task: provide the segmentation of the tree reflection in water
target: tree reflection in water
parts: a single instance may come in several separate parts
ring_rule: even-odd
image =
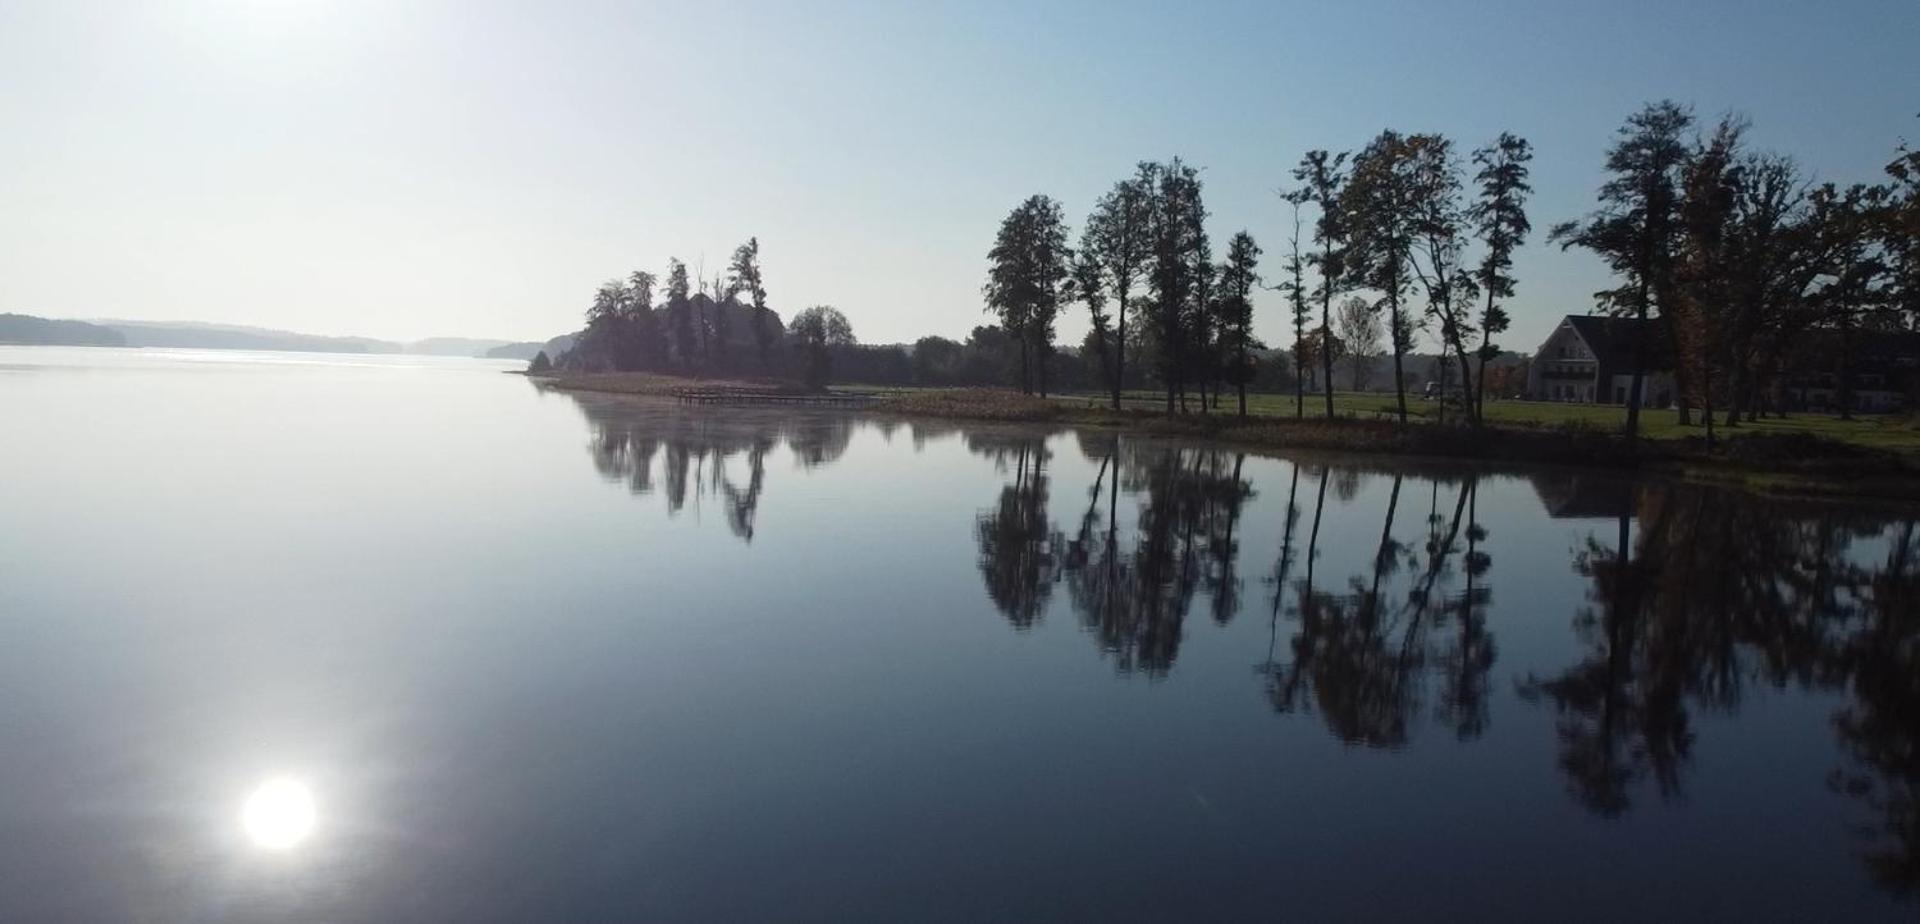
[[[1004,436],[987,433],[969,433],[966,438],[970,450],[991,457],[1002,471],[1011,469],[1013,481],[1002,489],[997,506],[979,515],[976,524],[980,568],[989,598],[1017,629],[1030,629],[1039,618],[1052,592],[1063,537],[1047,517],[1048,481],[1044,467],[1050,455],[1043,436],[1022,433]]]
[[[1206,589],[1215,620],[1224,625],[1238,610],[1241,581],[1236,572],[1239,514],[1253,492],[1242,476],[1245,454],[1166,447],[1132,447],[1115,437],[1110,446],[1095,450],[1101,463],[1075,538],[1069,543],[1063,569],[1071,600],[1083,623],[1120,670],[1163,677],[1177,658],[1185,617],[1199,590]],[[1123,540],[1117,498],[1122,488],[1140,497],[1137,524]],[[1098,507],[1104,483],[1108,509],[1103,517]]]
[[[849,445],[857,422],[843,415],[818,414],[786,417],[774,422],[756,418],[734,420],[660,402],[640,403],[592,395],[570,394],[591,425],[590,451],[596,468],[606,479],[625,483],[633,495],[663,494],[669,515],[676,515],[692,502],[708,496],[720,500],[730,531],[747,542],[754,539],[756,514],[766,486],[768,456],[783,442],[801,468],[821,467],[839,459]]]
[[[1605,527],[1570,551],[1570,568],[1586,587],[1570,623],[1578,654],[1565,666],[1515,679],[1515,698],[1553,711],[1560,772],[1572,797],[1598,816],[1630,813],[1649,790],[1665,800],[1683,797],[1697,746],[1696,715],[1736,712],[1755,687],[1842,695],[1830,722],[1838,754],[1828,782],[1853,804],[1863,863],[1881,886],[1906,895],[1920,891],[1920,544],[1914,521],[1856,509],[1764,498],[1704,486],[1559,473],[1530,475],[1548,517],[1604,518]],[[1489,622],[1495,541],[1479,518],[1482,475],[1460,468],[1296,461],[1288,466],[1274,545],[1249,552],[1274,562],[1263,581],[1268,651],[1258,670],[1269,707],[1281,714],[1315,715],[1338,740],[1366,748],[1403,749],[1426,721],[1463,742],[1488,733],[1495,709],[1488,679],[1499,653]],[[1188,616],[1203,596],[1211,623],[1228,626],[1247,605],[1241,572],[1247,505],[1256,496],[1245,455],[1224,449],[1084,432],[1075,435],[1086,465],[1085,503],[1069,502],[1065,531],[1052,518],[1055,452],[1044,430],[917,421],[907,425],[914,447],[957,433],[970,452],[992,461],[1007,482],[972,523],[984,595],[1014,628],[1025,631],[1043,622],[1058,582],[1080,625],[1121,672],[1166,678],[1177,660]],[[783,443],[801,468],[829,465],[845,453],[860,419],[834,414],[787,415],[727,426],[724,417],[661,406],[636,414],[617,402],[576,397],[592,426],[594,467],[636,494],[660,493],[671,515],[705,496],[719,499],[732,532],[750,542],[772,452]],[[1326,525],[1377,516],[1380,526],[1355,573],[1329,573]]]
[[[1494,660],[1494,647],[1485,626],[1485,608],[1491,597],[1481,580],[1492,561],[1478,545],[1485,531],[1470,519],[1478,480],[1470,475],[1450,485],[1432,480],[1427,536],[1418,550],[1395,538],[1406,476],[1393,474],[1382,518],[1382,527],[1366,570],[1332,586],[1321,582],[1317,561],[1329,482],[1357,498],[1356,476],[1321,468],[1304,555],[1304,576],[1291,586],[1292,608],[1283,605],[1295,553],[1295,524],[1300,514],[1290,500],[1273,587],[1273,629],[1277,638],[1281,616],[1290,616],[1295,629],[1288,645],[1290,660],[1283,662],[1271,657],[1265,666],[1270,704],[1280,713],[1318,712],[1332,734],[1345,742],[1370,747],[1404,747],[1421,712],[1430,675],[1438,674],[1439,690],[1435,716],[1462,738],[1478,737],[1487,728],[1486,675]],[[1456,594],[1450,588],[1458,557],[1465,559],[1466,587]],[[1441,508],[1442,487],[1452,487],[1451,513]],[[1409,584],[1397,587],[1403,573]]]
[[[1849,701],[1832,717],[1843,759],[1830,778],[1835,789],[1856,798],[1875,818],[1859,825],[1867,867],[1881,885],[1909,895],[1920,887],[1920,818],[1915,799],[1920,770],[1920,562],[1911,519],[1894,525],[1871,514],[1667,483],[1647,483],[1626,494],[1614,521],[1612,543],[1592,540],[1574,557],[1574,569],[1589,581],[1589,605],[1576,614],[1573,627],[1591,651],[1582,661],[1549,678],[1529,677],[1518,685],[1523,698],[1552,705],[1559,717],[1560,763],[1574,797],[1597,813],[1613,816],[1631,810],[1635,792],[1650,778],[1663,798],[1680,796],[1695,741],[1689,709],[1734,713],[1751,685],[1844,693]],[[1885,544],[1878,560],[1856,547]]]

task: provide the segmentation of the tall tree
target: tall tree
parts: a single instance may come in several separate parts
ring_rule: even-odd
[[[709,363],[717,369],[724,370],[728,364],[731,333],[731,316],[730,309],[734,306],[739,290],[732,285],[725,274],[717,273],[709,280],[703,280],[702,287],[709,291],[708,308],[711,315],[706,325],[711,335]]]
[[[1126,366],[1128,338],[1127,329],[1133,293],[1152,257],[1151,217],[1157,166],[1144,162],[1138,165],[1135,176],[1117,182],[1097,203],[1083,230],[1079,255],[1087,274],[1081,285],[1083,299],[1088,298],[1088,285],[1099,287],[1116,302],[1110,376],[1112,408],[1119,409]]]
[[[729,268],[729,284],[736,293],[743,292],[749,296],[752,313],[752,331],[762,368],[771,369],[771,349],[779,333],[767,304],[767,293],[760,264],[760,248],[756,237],[750,237],[748,241],[735,249]]]
[[[788,327],[788,333],[807,357],[807,381],[814,388],[824,388],[831,379],[833,348],[853,346],[857,343],[850,324],[842,313],[830,306],[821,305],[807,308],[794,316]]]
[[[1735,228],[1744,170],[1741,160],[1741,139],[1745,124],[1730,117],[1723,119],[1711,137],[1699,143],[1682,172],[1679,207],[1680,232],[1675,248],[1675,362],[1688,368],[1691,380],[1698,384],[1708,449],[1715,443],[1715,397],[1716,373],[1736,366],[1733,330],[1738,328],[1741,296],[1738,292],[1744,243]]]
[[[1287,298],[1294,336],[1292,349],[1295,377],[1296,405],[1296,418],[1303,418],[1306,374],[1306,345],[1311,317],[1311,307],[1308,301],[1308,291],[1304,283],[1304,269],[1305,265],[1300,246],[1300,222],[1299,208],[1303,199],[1293,194],[1285,194],[1292,213],[1292,233],[1290,237],[1290,249],[1282,269],[1287,275],[1280,287]]]
[[[1585,219],[1556,226],[1549,237],[1566,249],[1577,246],[1596,252],[1623,281],[1621,287],[1597,294],[1601,308],[1633,318],[1631,374],[1625,430],[1629,443],[1637,441],[1647,359],[1650,355],[1647,329],[1656,312],[1671,339],[1672,314],[1666,311],[1673,295],[1673,251],[1677,234],[1678,176],[1689,156],[1684,134],[1694,123],[1690,110],[1670,100],[1650,104],[1627,119],[1605,161],[1610,178],[1598,190],[1599,208]],[[1681,404],[1682,424],[1687,422],[1685,403]]]
[[[1195,315],[1194,305],[1206,288],[1206,278],[1211,272],[1210,248],[1204,229],[1205,212],[1197,170],[1176,158],[1155,170],[1156,184],[1151,216],[1151,261],[1147,276],[1152,299],[1145,305],[1152,324],[1168,414],[1176,410],[1176,398],[1184,409],[1187,369],[1194,350],[1189,329]]]
[[[1240,231],[1231,238],[1225,263],[1219,271],[1219,290],[1216,300],[1218,330],[1223,334],[1222,351],[1228,362],[1226,381],[1236,387],[1239,417],[1247,416],[1246,385],[1252,374],[1252,350],[1258,346],[1252,332],[1252,293],[1260,281],[1256,263],[1262,251],[1248,232]]]
[[[1379,353],[1382,331],[1380,322],[1373,305],[1364,298],[1350,295],[1341,304],[1336,317],[1336,334],[1344,344],[1346,355],[1352,365],[1352,389],[1357,392],[1364,389],[1369,365],[1373,357]]]
[[[1896,158],[1884,168],[1890,182],[1884,195],[1884,206],[1879,212],[1878,228],[1881,235],[1881,252],[1888,271],[1888,303],[1895,313],[1896,323],[1904,330],[1920,330],[1920,151],[1903,144],[1898,150]]]
[[[1481,341],[1477,354],[1480,362],[1474,396],[1476,419],[1484,420],[1486,363],[1501,352],[1493,337],[1509,328],[1510,319],[1501,301],[1513,297],[1516,281],[1512,275],[1513,254],[1532,229],[1524,207],[1531,190],[1528,180],[1532,149],[1525,139],[1503,132],[1495,142],[1474,152],[1472,161],[1480,167],[1474,178],[1479,186],[1479,197],[1467,214],[1485,250],[1474,277],[1484,298],[1479,321]]]
[[[1218,383],[1222,366],[1221,349],[1222,335],[1213,309],[1217,284],[1217,268],[1212,259],[1209,240],[1204,229],[1205,210],[1194,209],[1187,213],[1193,224],[1190,233],[1194,242],[1188,256],[1193,289],[1181,313],[1184,342],[1188,351],[1182,378],[1195,383],[1202,413],[1218,405]]]
[[[1808,297],[1822,323],[1832,331],[1835,344],[1836,397],[1840,419],[1851,419],[1854,396],[1854,359],[1861,329],[1875,326],[1877,308],[1887,303],[1888,264],[1876,238],[1877,225],[1885,218],[1886,188],[1855,184],[1843,189],[1828,183],[1810,192],[1808,222],[1814,243],[1811,258],[1818,274]]]
[[[657,276],[646,271],[636,270],[629,275],[627,285],[627,312],[637,359],[636,368],[662,370],[666,368],[668,352],[667,345],[654,305]]]
[[[676,361],[684,368],[692,368],[695,364],[698,346],[690,294],[691,285],[686,265],[676,258],[670,258],[668,266],[667,305],[668,325]]]
[[[1325,150],[1316,149],[1308,152],[1293,172],[1294,179],[1304,185],[1289,194],[1291,201],[1314,203],[1320,211],[1315,224],[1314,240],[1320,247],[1320,252],[1309,258],[1318,271],[1319,283],[1316,290],[1321,306],[1320,332],[1329,335],[1332,329],[1332,301],[1345,284],[1348,230],[1342,202],[1347,176],[1344,168],[1347,153],[1331,155]],[[1325,384],[1325,413],[1330,420],[1334,415],[1332,392],[1332,350],[1322,350],[1320,354]]]
[[[1382,302],[1386,306],[1388,335],[1393,357],[1394,385],[1399,423],[1406,423],[1408,414],[1405,390],[1404,358],[1411,348],[1413,326],[1404,306],[1406,289],[1411,275],[1418,203],[1413,172],[1414,150],[1408,138],[1392,130],[1381,131],[1353,160],[1352,173],[1339,199],[1349,237],[1347,268],[1361,285],[1383,292]],[[1330,391],[1332,371],[1329,365],[1327,373]]]
[[[1113,342],[1112,318],[1106,311],[1107,294],[1099,265],[1088,259],[1083,249],[1071,263],[1071,286],[1075,297],[1088,307],[1090,328],[1081,353],[1082,358],[1091,355],[1097,358],[1102,377],[1113,389],[1114,408],[1118,407],[1119,380],[1115,370]]]
[[[1428,296],[1427,316],[1437,322],[1443,352],[1451,350],[1460,369],[1463,398],[1474,394],[1473,371],[1466,345],[1473,332],[1471,317],[1475,282],[1464,268],[1464,252],[1467,241],[1465,214],[1461,204],[1461,170],[1449,140],[1437,134],[1418,134],[1408,138],[1409,163],[1413,186],[1413,229],[1416,242],[1412,264]],[[1471,418],[1476,410],[1471,400],[1461,402]],[[1444,393],[1439,400],[1443,420],[1448,399]]]
[[[1070,273],[1071,250],[1067,247],[1067,231],[1059,204],[1046,195],[1034,195],[1013,210],[1003,222],[989,255],[989,278],[983,290],[989,311],[999,315],[1004,328],[1018,336],[1021,347],[1021,390],[1031,393],[1037,376],[1038,392],[1043,398],[1047,392],[1047,361],[1051,353],[1057,314]]]

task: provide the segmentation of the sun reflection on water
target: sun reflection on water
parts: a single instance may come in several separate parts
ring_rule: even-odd
[[[285,850],[298,845],[310,836],[316,824],[316,810],[311,790],[304,783],[288,778],[274,778],[263,783],[248,795],[241,812],[241,824],[249,838],[259,847],[276,850]]]

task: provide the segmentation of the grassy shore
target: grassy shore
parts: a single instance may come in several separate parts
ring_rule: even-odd
[[[1305,418],[1295,418],[1293,396],[1249,395],[1249,416],[1241,418],[1228,407],[1209,414],[1166,415],[1146,394],[1128,395],[1121,410],[1112,410],[1107,396],[1073,395],[1043,399],[1003,389],[848,388],[878,395],[868,409],[875,414],[1119,429],[1165,436],[1210,439],[1258,449],[1302,449],[1641,469],[1795,495],[1877,497],[1920,502],[1920,432],[1911,421],[1884,418],[1841,421],[1808,415],[1746,424],[1726,431],[1713,453],[1707,451],[1701,427],[1678,427],[1670,410],[1642,413],[1644,439],[1634,447],[1618,434],[1623,408],[1534,402],[1488,402],[1486,428],[1438,422],[1436,404],[1409,400],[1409,423],[1402,427],[1392,415],[1395,403],[1391,394],[1335,394],[1335,419],[1324,418],[1324,398],[1309,396]],[[697,380],[638,373],[538,377],[546,386],[567,390],[665,396],[690,388],[788,393],[799,389],[791,383],[748,380]]]

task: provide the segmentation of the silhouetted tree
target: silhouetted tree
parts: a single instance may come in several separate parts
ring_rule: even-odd
[[[1528,180],[1532,149],[1526,139],[1504,132],[1493,144],[1475,151],[1472,159],[1480,168],[1475,177],[1481,193],[1467,214],[1485,250],[1474,277],[1484,299],[1480,317],[1481,343],[1478,352],[1480,367],[1474,397],[1476,418],[1484,420],[1484,399],[1486,388],[1486,363],[1501,352],[1493,338],[1510,327],[1510,319],[1501,302],[1514,296],[1516,282],[1512,275],[1513,253],[1523,243],[1531,228],[1524,206],[1531,189]]]
[[[752,313],[752,331],[762,368],[768,370],[772,368],[771,350],[778,336],[775,320],[767,305],[767,293],[760,264],[758,237],[752,237],[735,250],[728,270],[729,288],[736,293],[744,292],[749,296]]]
[[[1671,341],[1674,249],[1679,228],[1677,213],[1679,175],[1689,155],[1683,135],[1694,122],[1689,110],[1671,101],[1650,104],[1627,119],[1605,161],[1610,177],[1599,189],[1600,208],[1584,220],[1557,225],[1549,237],[1564,248],[1579,246],[1597,253],[1623,281],[1623,286],[1596,295],[1602,308],[1634,318],[1631,379],[1625,428],[1629,442],[1637,441],[1648,348],[1646,330],[1657,309]],[[1689,422],[1684,398],[1679,404],[1682,425]],[[1677,381],[1684,395],[1688,383]]]
[[[1253,313],[1252,293],[1260,281],[1256,266],[1261,250],[1250,234],[1242,230],[1230,240],[1226,262],[1220,269],[1220,290],[1215,302],[1219,328],[1223,337],[1222,352],[1228,361],[1226,381],[1236,387],[1239,417],[1247,416],[1246,387],[1252,376],[1252,351],[1261,347],[1251,330]]]
[[[693,307],[690,299],[691,285],[686,265],[676,258],[669,258],[666,309],[674,359],[684,368],[691,368],[698,364],[699,350]]]
[[[636,270],[629,275],[626,288],[626,318],[631,331],[631,349],[635,355],[631,367],[637,369],[665,370],[669,360],[669,346],[653,304],[657,279],[652,273]]]
[[[1293,343],[1296,401],[1296,418],[1303,418],[1306,371],[1304,344],[1311,324],[1311,311],[1304,282],[1304,261],[1300,247],[1300,227],[1299,206],[1306,198],[1297,194],[1289,194],[1285,196],[1291,208],[1293,221],[1289,252],[1283,268],[1286,275],[1281,287],[1287,298],[1294,336]]]
[[[1120,181],[1100,199],[1083,229],[1079,256],[1085,274],[1080,286],[1083,299],[1088,299],[1091,309],[1095,297],[1112,296],[1116,305],[1110,384],[1112,407],[1119,410],[1128,354],[1127,326],[1132,305],[1132,296],[1152,257],[1152,211],[1156,185],[1156,166],[1141,162],[1133,177]],[[1100,312],[1095,309],[1095,329],[1104,333]]]
[[[1369,365],[1380,349],[1381,327],[1374,309],[1363,297],[1351,296],[1343,301],[1336,315],[1336,335],[1344,343],[1346,356],[1352,365],[1352,389],[1357,392],[1364,389]]]
[[[1437,322],[1444,368],[1445,353],[1451,351],[1457,361],[1464,398],[1475,394],[1467,343],[1473,332],[1471,316],[1475,301],[1473,277],[1464,269],[1464,251],[1467,241],[1465,216],[1461,204],[1461,170],[1449,140],[1437,134],[1416,134],[1408,139],[1409,167],[1413,190],[1412,229],[1415,242],[1410,262],[1428,297],[1427,316]],[[1469,399],[1462,404],[1471,417],[1477,406]],[[1444,393],[1439,403],[1442,420],[1449,400]]]
[[[821,305],[808,308],[796,314],[789,324],[788,333],[806,357],[806,380],[811,387],[822,388],[830,381],[832,370],[832,347],[853,346],[857,341],[846,318],[834,307]]]
[[[1332,332],[1332,301],[1346,283],[1347,266],[1348,226],[1342,203],[1347,176],[1343,168],[1348,154],[1329,155],[1328,151],[1316,149],[1308,152],[1293,172],[1294,179],[1304,185],[1289,194],[1290,201],[1315,204],[1320,210],[1315,225],[1314,241],[1320,246],[1320,252],[1310,257],[1320,277],[1316,290],[1321,308],[1320,331]],[[1332,351],[1323,351],[1320,356],[1326,386],[1325,413],[1328,418],[1334,417],[1332,390]]]
[[[1203,298],[1212,269],[1210,247],[1203,225],[1206,217],[1197,170],[1177,159],[1155,168],[1156,185],[1150,212],[1151,256],[1147,279],[1152,298],[1143,305],[1155,338],[1154,349],[1159,361],[1159,374],[1165,388],[1167,413],[1174,413],[1177,399],[1184,411],[1188,367],[1206,334],[1192,330],[1196,319],[1204,314]]]
[[[997,314],[1004,329],[1018,338],[1020,350],[1020,386],[1023,392],[1037,391],[1044,397],[1047,391],[1047,361],[1051,353],[1055,322],[1064,286],[1069,277],[1071,252],[1066,245],[1067,233],[1059,204],[1045,195],[1035,195],[1020,205],[1004,220],[989,255],[990,269],[984,292],[988,311]]]
[[[1341,193],[1340,205],[1349,239],[1346,268],[1359,283],[1382,293],[1381,301],[1386,307],[1388,337],[1393,356],[1394,386],[1399,422],[1406,423],[1408,414],[1405,393],[1404,355],[1411,350],[1412,324],[1404,307],[1405,291],[1413,271],[1412,262],[1422,201],[1415,161],[1417,143],[1395,131],[1385,130],[1354,157],[1351,176]],[[1332,383],[1330,364],[1326,372]]]

